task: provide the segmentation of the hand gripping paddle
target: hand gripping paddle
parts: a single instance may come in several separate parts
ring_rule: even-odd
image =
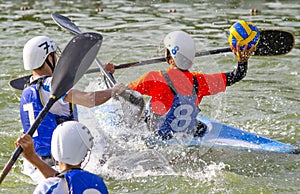
[[[131,127],[137,123],[137,122],[141,117],[144,112],[145,106],[145,102],[142,95],[139,93],[135,91],[130,90],[126,90],[121,94],[120,94],[119,98],[122,103],[121,103],[124,114],[124,119],[126,123],[130,127]],[[80,29],[68,18],[59,14],[53,13],[52,16],[53,19],[58,25],[67,30],[71,33],[77,35],[81,33]],[[113,75],[109,74],[103,66],[99,59],[96,58],[96,62],[99,68],[104,75],[108,80],[110,86],[113,86],[116,82],[112,76]]]
[[[54,71],[52,80],[51,85],[51,89],[50,98],[42,110],[37,117],[35,121],[28,131],[27,134],[32,136],[54,103],[63,96],[66,92],[72,88],[83,75],[90,66],[94,60],[99,50],[102,43],[102,35],[95,33],[84,33],[76,36],[69,42],[63,51],[58,61]],[[1,173],[0,185],[4,179],[18,158],[22,151],[22,149],[19,145],[8,162],[5,166]]]

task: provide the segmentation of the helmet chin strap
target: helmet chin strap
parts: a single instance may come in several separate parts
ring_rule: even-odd
[[[83,159],[81,163],[82,164],[81,169],[84,169],[90,160],[91,154],[91,150],[89,150],[86,155]],[[84,165],[83,163],[84,161]]]
[[[177,68],[177,67],[174,60],[173,59],[171,55],[169,50],[167,49],[166,48],[165,58],[167,63],[173,67],[171,68]]]
[[[178,70],[177,64],[176,66],[175,62],[171,56],[166,58],[166,62],[168,63],[171,68],[177,68]]]
[[[165,51],[165,58],[167,63],[170,64],[171,55],[169,50],[167,48]]]
[[[45,61],[50,68],[53,74],[55,68],[56,62],[54,57],[55,53],[53,52],[49,54]],[[48,58],[50,55],[52,58],[53,63],[52,64]]]

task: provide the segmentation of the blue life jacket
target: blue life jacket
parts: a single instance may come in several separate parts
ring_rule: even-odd
[[[102,194],[108,194],[108,191],[106,186],[102,178],[101,177],[97,175],[81,169],[73,169],[65,173],[59,174],[58,177],[65,178],[66,181],[68,185],[69,190],[71,194],[82,194],[85,190],[90,189],[94,189],[98,191]]]
[[[71,116],[61,116],[48,112],[47,114],[33,135],[34,148],[38,155],[42,157],[47,157],[51,156],[51,141],[53,132],[57,125],[62,122],[68,120],[77,120],[77,114],[76,107],[73,108],[70,103],[70,110]],[[23,132],[25,133],[29,130],[35,119],[42,110],[44,106],[43,107],[42,101],[42,97],[39,91],[42,83],[46,77],[42,77],[31,84],[24,89],[21,96],[20,103],[20,115],[23,128]]]
[[[174,94],[174,98],[172,106],[168,112],[163,116],[159,118],[158,125],[159,129],[157,132],[158,135],[162,136],[163,139],[170,139],[173,135],[173,133],[182,132],[186,132],[193,131],[196,126],[196,117],[200,111],[196,104],[197,95],[198,91],[198,85],[197,78],[193,75],[193,82],[194,86],[193,89],[192,96],[186,96],[178,94],[170,78],[167,73],[163,70],[163,74],[166,79],[169,86],[173,94]]]

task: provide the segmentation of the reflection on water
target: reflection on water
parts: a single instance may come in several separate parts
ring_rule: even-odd
[[[284,142],[300,144],[299,89],[299,61],[300,51],[298,42],[300,41],[300,5],[297,0],[279,1],[234,1],[230,0],[196,1],[138,1],[128,0],[108,1],[20,1],[0,1],[0,59],[2,70],[0,74],[0,110],[1,134],[0,139],[2,143],[0,160],[1,170],[14,150],[13,143],[21,134],[18,105],[20,93],[12,90],[7,84],[8,80],[30,73],[23,70],[22,61],[22,49],[26,41],[34,36],[43,34],[52,37],[62,49],[73,36],[57,26],[50,17],[54,11],[71,18],[83,32],[96,31],[102,34],[104,38],[98,57],[103,62],[111,62],[119,64],[158,57],[157,51],[164,36],[171,31],[180,29],[190,33],[195,39],[198,52],[227,47],[227,31],[230,25],[240,19],[252,20],[261,29],[278,29],[292,32],[295,36],[296,44],[291,53],[276,57],[251,57],[249,64],[249,70],[246,78],[228,89],[226,93],[205,98],[201,107],[203,116]],[[169,193],[173,192],[186,193],[223,193],[227,192],[258,193],[271,193],[282,192],[297,193],[299,189],[299,155],[270,155],[232,152],[224,150],[212,150],[204,155],[194,150],[188,151],[184,149],[158,150],[145,150],[144,144],[140,140],[132,139],[133,145],[123,139],[117,140],[118,135],[108,134],[107,145],[115,145],[118,150],[124,150],[125,156],[117,157],[113,155],[104,168],[99,167],[107,183],[111,193]],[[224,71],[231,71],[236,64],[236,59],[231,53],[196,58],[193,70],[209,73]],[[19,159],[15,166],[3,182],[0,193],[31,193],[34,188],[29,179],[21,174],[21,167]],[[140,67],[117,70],[115,76],[117,80],[127,83],[150,70],[166,68],[166,64],[154,64]],[[83,89],[91,82],[95,82],[100,79],[98,74],[88,74],[76,86]],[[91,126],[95,123],[92,114],[86,114],[82,121]],[[129,176],[118,176],[117,172],[126,170]],[[145,169],[141,169],[137,164],[147,165]],[[110,163],[110,171],[105,170]],[[121,158],[123,166],[118,165]],[[156,169],[151,172],[151,166]]]

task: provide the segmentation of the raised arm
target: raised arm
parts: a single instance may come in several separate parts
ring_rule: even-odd
[[[246,75],[248,67],[248,60],[252,54],[256,49],[256,48],[253,44],[252,46],[248,51],[247,46],[248,45],[245,45],[243,50],[240,50],[240,46],[238,45],[237,44],[237,49],[233,48],[233,47],[231,48],[233,52],[236,56],[238,60],[238,66],[231,72],[229,72],[225,73],[227,82],[226,81],[226,86],[230,86],[235,83],[243,79]]]

